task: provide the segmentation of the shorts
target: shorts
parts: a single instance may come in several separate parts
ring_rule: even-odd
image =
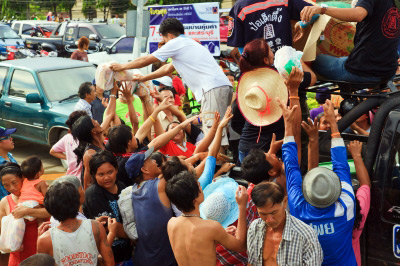
[[[212,89],[204,94],[201,101],[202,129],[205,136],[212,126],[214,121],[214,114],[217,110],[220,114],[221,120],[225,114],[227,107],[231,105],[232,96],[233,94],[233,90],[231,86],[223,86]],[[229,144],[226,127],[222,135],[221,146],[228,146]]]

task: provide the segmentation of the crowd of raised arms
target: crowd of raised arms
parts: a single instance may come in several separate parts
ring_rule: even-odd
[[[53,181],[50,186],[41,177],[44,171],[42,161],[35,154],[18,163],[12,156],[14,128],[0,128],[0,217],[12,222],[3,222],[0,239],[13,243],[22,238],[18,250],[1,250],[0,265],[133,265],[137,266],[216,265],[361,265],[359,240],[370,206],[370,180],[362,158],[362,143],[354,141],[345,144],[336,122],[349,110],[340,107],[340,97],[320,92],[315,97],[320,106],[309,111],[306,101],[307,88],[315,84],[318,76],[326,79],[362,83],[379,83],[389,79],[396,74],[400,30],[383,19],[390,11],[399,17],[400,13],[392,0],[360,0],[351,8],[326,8],[301,0],[266,1],[256,0],[241,0],[231,9],[228,45],[238,48],[241,77],[237,85],[234,75],[223,71],[208,50],[197,41],[185,36],[182,22],[172,18],[164,19],[159,29],[163,41],[155,52],[124,64],[112,63],[104,72],[116,73],[152,65],[153,72],[146,75],[135,75],[132,81],[114,83],[111,90],[104,89],[98,80],[82,84],[78,91],[80,99],[66,122],[69,132],[51,148],[50,154],[69,163],[66,175]],[[357,22],[354,48],[348,57],[335,57],[321,54],[312,62],[301,62],[301,66],[293,67],[285,79],[274,68],[275,51],[284,46],[292,46],[323,13],[346,22]],[[331,156],[332,170],[319,166],[319,130],[326,130],[331,136]],[[368,136],[373,116],[366,112],[345,131]],[[201,107],[198,114],[187,117],[181,109],[186,95]],[[353,191],[347,154],[353,158],[359,185],[357,191]],[[82,38],[80,53],[84,53],[87,41]],[[232,178],[239,168],[241,179]],[[15,231],[15,236],[7,238],[3,235]],[[299,21],[292,31],[291,20]],[[151,81],[155,89],[146,89]]]

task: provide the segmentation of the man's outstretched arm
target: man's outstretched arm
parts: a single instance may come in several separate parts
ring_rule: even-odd
[[[110,68],[114,71],[121,71],[129,69],[135,69],[145,67],[156,62],[160,62],[159,61],[157,58],[150,54],[151,55],[142,56],[134,60],[124,64],[120,64],[116,63],[113,64],[112,63]]]
[[[325,9],[325,14],[337,19],[348,22],[359,22],[363,21],[368,14],[368,11],[364,7],[358,6],[354,8],[338,8],[330,7]],[[309,22],[315,14],[320,14],[325,7],[317,6],[306,6],[301,12],[301,20],[305,22]]]

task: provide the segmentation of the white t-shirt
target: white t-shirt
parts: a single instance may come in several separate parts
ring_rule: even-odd
[[[193,92],[198,102],[201,101],[203,94],[214,88],[225,86],[231,86],[231,84],[216,61],[208,50],[208,49],[190,38],[187,38],[182,35],[169,41],[162,47],[153,53],[151,54],[164,63],[168,58],[172,58],[173,62],[172,63],[179,74],[182,76],[183,80]]]

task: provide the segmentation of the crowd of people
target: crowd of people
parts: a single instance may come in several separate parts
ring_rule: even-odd
[[[237,2],[231,11],[231,29],[228,44],[238,48],[241,77],[235,92],[233,74],[226,75],[206,48],[184,34],[184,27],[178,19],[164,19],[159,29],[163,41],[156,52],[124,64],[111,64],[111,71],[118,72],[153,65],[153,72],[146,75],[135,75],[132,81],[113,82],[112,90],[107,91],[94,81],[83,83],[78,90],[79,100],[66,122],[68,133],[51,148],[50,155],[67,161],[68,167],[66,174],[48,185],[41,177],[44,171],[41,159],[33,155],[18,163],[12,156],[14,128],[0,128],[0,217],[24,218],[25,229],[20,249],[0,253],[0,265],[286,265],[361,265],[360,245],[359,240],[369,211],[371,183],[361,155],[363,143],[352,141],[346,146],[336,124],[350,108],[335,105],[323,88],[316,96],[319,107],[309,111],[306,102],[306,90],[317,81],[316,72],[331,79],[336,78],[353,82],[382,82],[393,76],[397,67],[397,50],[400,28],[390,28],[382,18],[389,12],[400,13],[392,1],[359,0],[354,8],[344,9],[320,7],[302,0],[270,1],[246,0]],[[349,57],[336,59],[320,54],[314,63],[292,68],[286,80],[274,69],[274,53],[282,46],[290,46],[303,35],[304,29],[324,14],[346,21],[358,21],[354,49]],[[331,154],[332,170],[319,166],[319,130],[327,130],[331,135]],[[182,110],[183,98],[187,88],[201,107],[200,114],[187,117]],[[368,136],[372,117],[365,113],[346,131]],[[348,152],[353,159],[360,187],[354,192],[347,158]],[[85,60],[86,39],[81,39],[74,59]],[[241,166],[241,176],[245,183],[229,176],[234,166]],[[384,65],[369,54],[378,51],[386,61]],[[139,87],[150,81],[155,85],[150,91]],[[289,20],[298,20],[293,37]]]

